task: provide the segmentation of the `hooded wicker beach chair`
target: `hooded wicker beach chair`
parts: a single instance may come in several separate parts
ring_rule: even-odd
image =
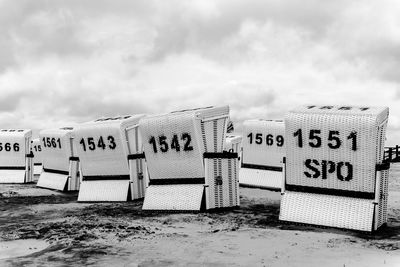
[[[285,181],[281,199],[280,220],[365,231],[374,231],[387,222],[388,177],[389,163],[383,162],[385,134],[389,111],[387,107],[316,106],[311,105],[299,107],[289,112],[285,117],[286,137],[286,156]]]
[[[41,148],[40,155],[42,160],[43,168],[37,183],[38,187],[53,189],[63,191],[75,191],[79,190],[80,183],[79,170],[79,161],[74,151],[73,144],[73,127],[66,127],[64,128],[42,130],[39,134],[39,138],[41,142]]]
[[[243,142],[242,165],[240,170],[239,181],[242,186],[261,188],[276,190],[280,190],[283,182],[283,160],[285,156],[285,128],[283,120],[248,120],[243,123]]]
[[[146,115],[133,115],[131,116],[124,116],[104,118],[99,119],[90,122],[79,124],[74,131],[74,142],[77,154],[80,160],[82,176],[82,180],[78,200],[86,202],[93,201],[123,201],[139,199],[144,197],[147,184],[147,176],[141,139],[138,133],[138,128],[139,120]]]
[[[32,131],[25,129],[0,129],[0,183],[27,183],[33,181],[33,168],[31,148],[31,141]]]
[[[150,181],[143,205],[143,210],[184,211],[194,211],[239,206],[238,177],[239,164],[237,151],[233,151],[239,146],[232,145],[231,152],[224,151],[227,127],[229,118],[229,106],[222,107],[211,107],[180,111],[147,117],[141,120],[139,127],[143,141]]]
[[[34,177],[36,176],[40,176],[41,173],[43,168],[42,163],[41,150],[42,152],[42,146],[39,138],[36,138],[31,141],[31,150],[34,156],[33,159],[33,173]]]

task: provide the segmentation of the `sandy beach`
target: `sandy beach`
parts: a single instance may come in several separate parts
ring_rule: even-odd
[[[142,201],[119,203],[76,203],[77,193],[63,193],[51,190],[36,188],[35,184],[17,185],[0,185],[0,266],[80,266],[84,265],[105,266],[322,266],[400,266],[400,168],[394,164],[391,169],[388,220],[388,225],[374,234],[306,225],[283,223],[278,220],[281,193],[251,188],[240,188],[241,207],[236,209],[212,212],[190,213],[150,213],[141,210]]]

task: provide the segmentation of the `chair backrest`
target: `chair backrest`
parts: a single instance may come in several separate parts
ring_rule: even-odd
[[[243,151],[242,160],[243,164],[267,167],[277,167],[281,168],[285,154],[285,126],[283,120],[258,120],[248,120],[243,123]]]
[[[140,121],[139,129],[142,137],[150,179],[160,179],[205,178],[203,155],[206,152],[222,152],[224,147],[226,131],[229,115],[229,106],[211,107],[188,110],[178,111],[165,114],[146,117]]]
[[[25,129],[0,129],[0,167],[26,167],[26,155],[30,153],[32,131]]]
[[[132,115],[102,118],[89,122],[80,124],[74,128],[74,147],[80,161],[83,176],[108,176],[129,175],[129,169],[127,156],[130,154],[139,153],[143,150],[140,137],[137,129],[139,120],[146,115],[139,115]]]
[[[41,157],[42,147],[41,142],[39,138],[34,138],[36,139],[32,139],[31,145],[32,143],[31,150],[34,155],[33,162],[36,164],[42,163],[42,155]]]
[[[371,193],[375,192],[376,165],[383,160],[384,140],[389,111],[387,107],[360,107],[338,106],[318,106],[310,105],[299,107],[289,112],[285,118],[286,136],[286,186],[302,186],[308,188],[316,188]]]
[[[54,170],[69,171],[70,157],[75,156],[73,150],[72,144],[72,140],[73,128],[69,127],[64,127],[66,128],[48,129],[40,131],[39,136],[42,151],[40,153],[42,160],[43,167],[46,171],[46,169]]]

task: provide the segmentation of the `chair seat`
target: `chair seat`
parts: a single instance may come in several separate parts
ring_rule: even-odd
[[[50,172],[42,171],[42,172],[38,181],[37,184],[38,187],[53,189],[63,191],[65,190],[69,175],[67,174],[63,174]]]
[[[374,210],[375,206],[372,200],[338,196],[317,194],[294,192],[287,191],[282,195],[280,214],[279,219],[285,221],[291,221],[301,223],[312,224],[333,227],[351,229],[365,231],[372,231]]]
[[[184,211],[198,211],[200,210],[204,192],[204,184],[180,184],[178,185],[153,185],[147,188],[146,195],[143,205],[143,210],[154,210],[175,211],[179,210]]]
[[[259,188],[280,190],[283,180],[283,172],[279,171],[264,170],[260,169],[247,168],[241,167],[239,174],[239,184],[242,186],[254,187]]]
[[[82,181],[80,187],[78,199],[79,202],[102,202],[126,201],[128,200],[129,186],[129,180],[96,180],[92,181]]]
[[[24,170],[12,170],[2,169],[4,170],[0,170],[0,183],[23,183],[27,182],[25,180],[26,171]]]

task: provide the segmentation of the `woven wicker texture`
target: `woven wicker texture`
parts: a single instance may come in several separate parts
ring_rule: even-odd
[[[42,130],[39,135],[39,138],[41,142],[41,156],[44,170],[48,169],[53,170],[49,172],[42,171],[36,186],[59,190],[75,191],[79,189],[79,179],[77,176],[79,166],[77,161],[71,161],[70,158],[75,156],[73,149],[73,141],[72,137],[73,133],[73,128],[61,128],[57,129],[50,129]],[[60,171],[68,172],[68,174],[58,174],[52,171]],[[54,181],[50,180],[54,178]]]
[[[34,165],[33,168],[33,175],[38,176],[42,173],[43,167],[41,164],[39,165]]]
[[[371,231],[373,219],[374,205],[371,200],[334,196],[315,194],[292,192],[286,191],[281,200],[281,209],[279,218],[280,220],[319,225],[366,231]],[[292,205],[295,203],[301,203],[301,205]]]
[[[130,127],[134,127],[144,115],[136,115],[132,116],[128,116],[112,118],[104,118],[78,125],[74,130],[74,144],[75,150],[80,160],[81,167],[83,176],[114,175],[129,175],[129,168],[127,158],[129,151],[126,129]],[[129,138],[129,144],[134,147],[135,138]]]
[[[204,171],[203,152],[222,152],[225,139],[226,127],[229,111],[229,107],[221,107],[217,108],[211,107],[212,108],[199,109],[176,112],[160,115],[146,117],[140,121],[139,129],[142,136],[148,169],[151,179],[190,178],[197,178],[205,176]],[[177,143],[180,149],[175,148]]]
[[[133,200],[137,199],[144,198],[145,194],[149,181],[148,177],[146,161],[143,159],[136,159],[134,160],[129,160],[130,173],[130,177],[131,199]],[[138,125],[135,127],[130,127],[125,130],[128,143],[128,150],[130,154],[139,154],[143,152],[143,144]]]
[[[379,179],[375,194],[376,196],[376,200],[378,204],[375,211],[374,230],[378,229],[381,226],[386,223],[388,219],[387,217],[388,193],[389,170],[384,170],[377,173]],[[383,158],[384,150],[384,145],[386,137],[386,125],[384,122],[378,129],[378,136],[380,145],[378,145],[377,156],[378,162],[381,163]]]
[[[36,139],[32,139],[31,144],[31,150],[34,155],[33,162],[34,166],[33,167],[33,175],[37,176],[41,174],[43,168],[42,163],[41,153],[42,149],[40,139],[38,138],[34,138]]]
[[[239,206],[238,174],[238,159],[234,158],[235,159],[205,159],[206,181],[206,185],[209,185],[206,188],[206,193],[207,209],[211,209],[218,208]]]
[[[64,174],[51,173],[43,171],[41,174],[36,186],[40,187],[64,191],[65,188],[68,181],[68,175]]]
[[[130,172],[131,192],[131,196],[132,200],[143,198],[145,197],[146,189],[148,185],[148,179],[147,170],[144,159],[138,159],[136,160],[129,160]]]
[[[25,163],[26,161],[25,174],[25,181],[26,183],[35,181],[34,180],[33,169],[33,158],[31,157],[26,157]],[[30,141],[28,141],[29,143],[30,145]]]
[[[34,138],[36,139],[32,139],[31,146],[31,150],[34,155],[33,162],[35,164],[41,164],[42,162],[41,154],[42,148],[41,142],[39,138]]]
[[[24,170],[0,170],[0,183],[23,183],[28,182],[30,181],[26,181],[26,171]]]
[[[245,168],[241,167],[239,175],[239,179],[240,185],[251,187],[261,188],[268,189],[280,189],[282,185],[283,173],[279,171],[275,171],[256,169]]]
[[[70,161],[70,157],[74,157],[72,146],[72,138],[73,130],[70,128],[67,129],[63,128],[58,129],[50,129],[42,130],[39,134],[39,138],[41,142],[41,147],[42,151],[40,153],[42,160],[43,167],[47,169],[66,171],[69,171]]]
[[[225,144],[225,148],[224,150],[236,153],[238,153],[239,157],[239,158],[229,162],[231,170],[231,174],[229,177],[229,179],[233,186],[229,189],[233,191],[229,193],[234,195],[232,196],[235,197],[236,195],[236,205],[238,206],[240,205],[239,182],[239,178],[241,162],[242,142],[242,136],[239,135],[227,134]]]
[[[0,167],[26,167],[26,154],[30,153],[31,143],[31,138],[32,134],[31,130],[16,130],[0,129]]]
[[[67,190],[70,191],[75,191],[79,190],[80,186],[81,179],[79,171],[79,161],[72,160],[70,161],[69,172],[69,176],[67,184]]]
[[[143,206],[142,210],[172,210],[193,211],[200,210],[201,206],[201,203],[204,191],[204,185],[195,184],[195,185],[182,185],[153,185],[147,188],[146,196],[144,200]]]
[[[243,138],[244,136],[243,144],[242,163],[245,164],[254,165],[251,169],[246,167],[244,164],[240,170],[240,184],[253,187],[271,189],[277,189],[281,188],[283,176],[281,171],[275,171],[263,170],[261,167],[272,167],[283,168],[283,159],[285,155],[285,129],[284,122],[279,120],[246,120],[243,125]]]
[[[385,171],[380,172],[380,177],[381,181],[380,181],[378,194],[379,198],[377,209],[375,212],[375,217],[376,215],[374,229],[375,230],[377,229],[388,221],[387,211],[388,199],[388,188],[389,174],[389,170],[385,170]]]
[[[118,201],[128,201],[129,184],[129,180],[100,180],[98,181],[85,181],[81,182],[78,198],[78,201],[83,202]]]
[[[287,157],[286,166],[287,177],[286,183],[288,184],[364,192],[374,192],[375,184],[375,165],[383,159],[377,157],[379,151],[383,151],[383,144],[379,140],[378,127],[386,128],[388,113],[388,108],[371,108],[355,107],[351,108],[335,106],[330,107],[310,106],[303,106],[288,113],[285,119],[286,129],[286,153]],[[306,176],[306,172],[312,175],[316,174],[311,168],[307,168],[305,163],[308,159],[314,167],[318,164],[317,168],[321,169],[322,159],[327,161],[327,173],[326,178],[318,177],[310,178]],[[342,179],[338,179],[338,163],[342,163],[341,169]],[[348,164],[352,164],[352,177],[348,176],[351,171]],[[299,147],[300,139],[303,147]],[[318,147],[318,138],[320,138],[320,144]],[[330,148],[329,144],[337,148]],[[316,147],[312,147],[311,143]]]
[[[238,135],[236,135],[228,134],[227,136],[226,134],[225,146],[224,150],[226,151],[239,153],[240,154],[242,150],[242,136]]]
[[[285,126],[283,121],[267,120],[248,120],[243,123],[243,156],[242,162],[245,164],[250,164],[266,166],[282,167],[282,160],[285,155],[285,143],[284,139],[285,135]]]

